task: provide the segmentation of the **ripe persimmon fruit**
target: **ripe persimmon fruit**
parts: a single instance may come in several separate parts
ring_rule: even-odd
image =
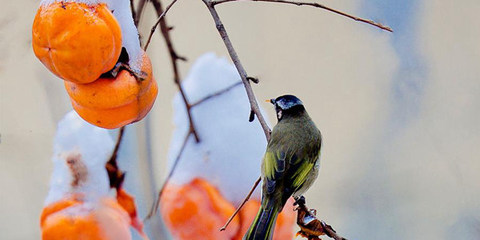
[[[215,187],[205,180],[200,178],[196,178],[189,183],[180,186],[170,183],[166,186],[161,205],[161,212],[164,220],[174,238],[179,240],[202,239],[208,240],[233,239],[239,228],[239,223],[238,218],[234,219],[225,231],[220,232],[219,229],[233,213],[235,209],[232,204],[225,199]]]
[[[56,1],[49,4],[41,4],[35,17],[32,29],[32,45],[35,54],[44,65],[53,73],[62,79],[76,83],[89,83],[94,81],[99,78],[102,74],[112,69],[116,64],[121,52],[122,46],[122,38],[120,26],[116,19],[104,3],[93,5],[69,1]]]
[[[131,240],[131,234],[129,228],[129,216],[121,206],[113,198],[105,197],[96,202],[86,202],[76,199],[64,199],[54,203],[44,208],[41,219],[42,237],[43,240],[56,240],[60,239],[81,240],[85,239],[96,240]]]
[[[224,225],[227,220],[235,210],[232,203],[225,199],[217,189],[206,180],[201,178],[196,178],[188,183],[180,186],[175,184],[170,183],[166,186],[161,205],[161,212],[164,220],[170,231],[176,239],[184,240],[191,239],[225,240],[241,240],[247,230],[255,217],[260,206],[260,201],[251,199],[246,203],[224,232],[219,231],[220,227]],[[293,200],[290,199],[284,209],[279,215],[277,219],[273,240],[293,239],[293,226],[295,225],[296,215],[292,208],[286,206],[293,206]]]
[[[91,83],[85,84],[81,84],[65,81],[65,87],[71,99],[72,105],[75,110],[83,119],[92,124],[101,127],[111,129],[118,128],[140,120],[147,114],[152,107],[158,92],[157,84],[153,76],[151,63],[149,58],[146,53],[143,53],[141,71],[145,74],[146,78],[140,82],[136,77],[126,70],[121,70],[115,78],[101,78]]]

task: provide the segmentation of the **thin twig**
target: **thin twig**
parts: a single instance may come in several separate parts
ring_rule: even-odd
[[[146,51],[148,47],[152,37],[157,27],[160,23],[166,14],[170,9],[177,1],[178,0],[173,0],[167,7],[164,12],[163,10],[160,15],[159,13],[158,15],[158,11],[157,9],[158,18],[156,22],[152,28],[150,32],[149,36],[146,43],[144,47],[145,52]],[[156,1],[152,1],[155,2],[160,3],[158,0]]]
[[[203,98],[192,104],[191,103],[191,108],[192,108],[210,99],[220,95],[228,91],[229,91],[239,85],[243,83],[242,82],[238,82],[224,89],[209,95]]]
[[[230,2],[250,1],[255,2],[261,2],[280,3],[293,5],[300,6],[310,6],[323,9],[343,16],[354,20],[357,21],[372,25],[386,31],[393,32],[393,30],[389,27],[373,21],[371,20],[358,17],[329,7],[318,3],[302,2],[298,2],[283,0],[216,0],[218,1],[213,1],[211,2],[212,6],[219,4]]]
[[[134,4],[134,0],[130,0],[130,6],[132,14],[132,18],[134,19],[135,26],[139,25],[135,22],[135,20],[137,16],[136,17],[137,11],[135,9]]]
[[[124,179],[125,173],[120,170],[117,163],[118,152],[124,135],[125,127],[120,127],[119,131],[116,144],[109,160],[106,164],[105,166],[109,177],[110,187],[112,188],[116,188],[116,189],[120,188],[122,184]]]
[[[259,177],[254,184],[252,188],[241,204],[238,206],[236,210],[227,221],[224,226],[220,229],[220,231],[224,231],[228,226],[233,219],[238,213],[241,209],[246,203],[249,199],[260,182],[261,181],[261,177]]]
[[[170,32],[171,28],[167,24],[166,19],[161,15],[165,16],[166,11],[168,11],[168,7],[164,12],[160,0],[153,0],[152,3],[157,11],[157,15],[159,15],[159,19],[158,23],[160,24],[160,28],[170,54],[171,61],[174,75],[174,81],[178,88],[181,96],[186,108],[190,126],[190,130],[194,136],[196,143],[200,142],[200,139],[195,127],[195,125],[191,111],[191,106],[184,91],[180,81],[180,74],[178,68],[177,60],[186,60],[185,58],[178,55],[175,50],[170,36]],[[174,0],[169,6],[170,7],[178,0]]]
[[[220,18],[215,8],[213,3],[208,0],[202,0],[205,4],[209,10],[216,25],[216,27],[221,37],[236,68],[241,78],[245,88],[250,104],[251,109],[257,117],[261,125],[267,140],[268,141],[270,137],[270,129],[259,109],[258,103],[253,92],[250,81],[248,80],[248,76],[232,44],[230,39]]]
[[[145,219],[146,220],[150,219],[158,210],[158,208],[160,204],[161,198],[166,187],[174,173],[181,157],[183,153],[189,138],[192,133],[188,132],[185,138],[178,154],[171,169],[160,190],[157,198],[149,213]]]
[[[136,13],[133,17],[135,25],[138,26],[139,22],[144,11],[146,2],[148,0],[140,0],[138,4],[136,9],[137,9]],[[131,0],[132,2],[134,1],[132,0]],[[133,9],[133,6],[132,7]]]

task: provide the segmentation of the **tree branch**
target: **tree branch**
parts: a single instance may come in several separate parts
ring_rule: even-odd
[[[208,0],[202,0],[205,4],[210,12],[215,24],[218,31],[227,49],[231,59],[233,62],[241,78],[243,83],[250,103],[251,111],[255,113],[261,125],[267,140],[268,141],[270,137],[270,129],[259,109],[258,103],[252,89],[251,84],[248,78],[249,78],[232,44],[230,39],[220,18],[212,2]]]
[[[132,17],[134,20],[135,27],[136,26],[138,26],[137,22],[135,22],[136,17],[137,18],[136,14],[137,16],[137,11],[135,9],[134,4],[134,0],[130,0],[130,8],[132,13]]]
[[[156,22],[153,27],[152,26],[148,39],[147,37],[147,41],[144,47],[145,52],[146,51],[148,47],[152,37],[158,25],[162,23],[163,22],[165,23],[164,17],[166,14],[170,9],[177,1],[178,0],[173,0],[167,7],[164,12],[160,1],[161,0],[153,0],[152,3],[154,6],[157,12],[158,17]]]
[[[136,13],[132,15],[134,20],[135,26],[138,26],[139,22],[144,11],[145,7],[146,0],[140,0],[138,4],[136,9]],[[132,10],[133,8],[133,0],[131,0],[132,4]]]
[[[205,97],[192,104],[191,105],[192,108],[210,99],[220,95],[232,89],[241,84],[242,84],[242,82],[238,82],[224,89],[212,94]]]
[[[250,198],[256,188],[260,182],[261,181],[261,177],[259,177],[254,184],[250,191],[244,199],[242,203],[239,205],[235,211],[227,221],[224,226],[219,230],[221,231],[225,231],[228,226],[233,219]]]
[[[188,100],[186,95],[180,82],[180,74],[178,68],[178,60],[187,60],[183,57],[179,56],[176,52],[174,48],[171,40],[170,33],[171,28],[167,24],[166,20],[164,16],[177,0],[172,1],[172,2],[164,12],[160,0],[153,0],[152,3],[159,17],[156,23],[152,29],[149,39],[150,40],[153,33],[158,25],[160,25],[160,28],[170,54],[174,76],[174,81],[178,88],[181,96],[186,108],[189,121],[189,130],[193,135],[197,143],[201,141],[196,130],[195,125],[191,111],[192,107]],[[145,49],[149,46],[145,45]]]
[[[299,6],[309,6],[323,9],[343,16],[354,20],[357,21],[372,25],[386,31],[393,32],[393,30],[389,27],[375,22],[371,20],[358,17],[329,7],[318,3],[302,2],[298,2],[283,0],[215,0],[217,1],[212,1],[211,4],[213,6],[224,3],[233,2],[246,1],[259,2],[263,2],[278,3],[294,5]]]

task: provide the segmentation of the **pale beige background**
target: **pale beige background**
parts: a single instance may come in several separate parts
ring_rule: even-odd
[[[418,111],[401,127],[392,124],[393,106],[398,103],[391,85],[398,77],[398,65],[402,60],[392,46],[392,40],[399,35],[381,32],[368,26],[315,9],[275,6],[259,3],[241,3],[217,7],[235,46],[249,74],[261,78],[261,85],[254,86],[258,99],[268,99],[287,92],[300,96],[323,133],[325,142],[321,174],[317,182],[306,196],[322,217],[349,239],[480,239],[480,151],[480,16],[480,3],[476,0],[457,2],[444,0],[426,1],[415,12],[415,28],[411,30],[425,69],[421,78],[425,85],[420,96],[411,94]],[[52,142],[56,122],[71,108],[61,81],[48,72],[35,57],[31,49],[31,24],[39,1],[33,0],[11,1],[3,0],[0,11],[0,239],[39,239],[38,219],[48,187],[51,165]],[[173,39],[179,52],[191,61],[180,64],[182,76],[186,75],[193,61],[208,50],[221,55],[227,55],[208,13],[200,0],[182,0],[168,14],[168,21],[174,25]],[[171,100],[175,93],[168,56],[163,43],[157,34],[149,50],[161,91],[151,114],[153,155],[157,183],[162,182],[168,147],[172,130]],[[340,0],[324,2],[352,13],[359,13],[361,1]],[[148,32],[155,15],[149,9],[141,24],[143,33]],[[143,139],[143,123],[139,123],[139,140]]]

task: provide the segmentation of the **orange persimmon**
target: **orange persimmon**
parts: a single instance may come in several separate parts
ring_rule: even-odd
[[[149,58],[146,53],[143,53],[143,60],[141,70],[146,76],[145,80],[139,81],[128,70],[121,70],[115,78],[101,78],[91,83],[85,84],[78,84],[65,81],[65,87],[71,99],[72,105],[75,110],[83,119],[92,124],[101,127],[111,129],[120,127],[141,120],[149,111],[152,107],[158,92],[157,84],[153,76],[151,63]]]
[[[65,199],[51,204],[44,208],[41,219],[42,237],[43,240],[69,239],[74,240],[88,239],[93,240],[131,240],[131,234],[129,228],[130,222],[128,214],[113,198],[105,197],[96,202],[84,202],[78,199]]]
[[[121,52],[122,46],[122,38],[120,26],[116,19],[104,3],[93,5],[69,1],[56,1],[50,4],[41,4],[35,17],[32,29],[32,44],[34,52],[37,57],[50,71],[65,80],[77,83],[87,83],[95,81],[102,74],[112,69],[116,64]]]
[[[219,230],[235,210],[232,204],[225,200],[218,190],[205,180],[197,178],[187,184],[180,186],[171,183],[167,185],[162,199],[161,210],[162,215],[165,222],[175,239],[183,240],[200,239],[210,240],[221,239],[233,239],[239,229],[239,222],[237,218],[233,220],[226,231],[220,232]]]

